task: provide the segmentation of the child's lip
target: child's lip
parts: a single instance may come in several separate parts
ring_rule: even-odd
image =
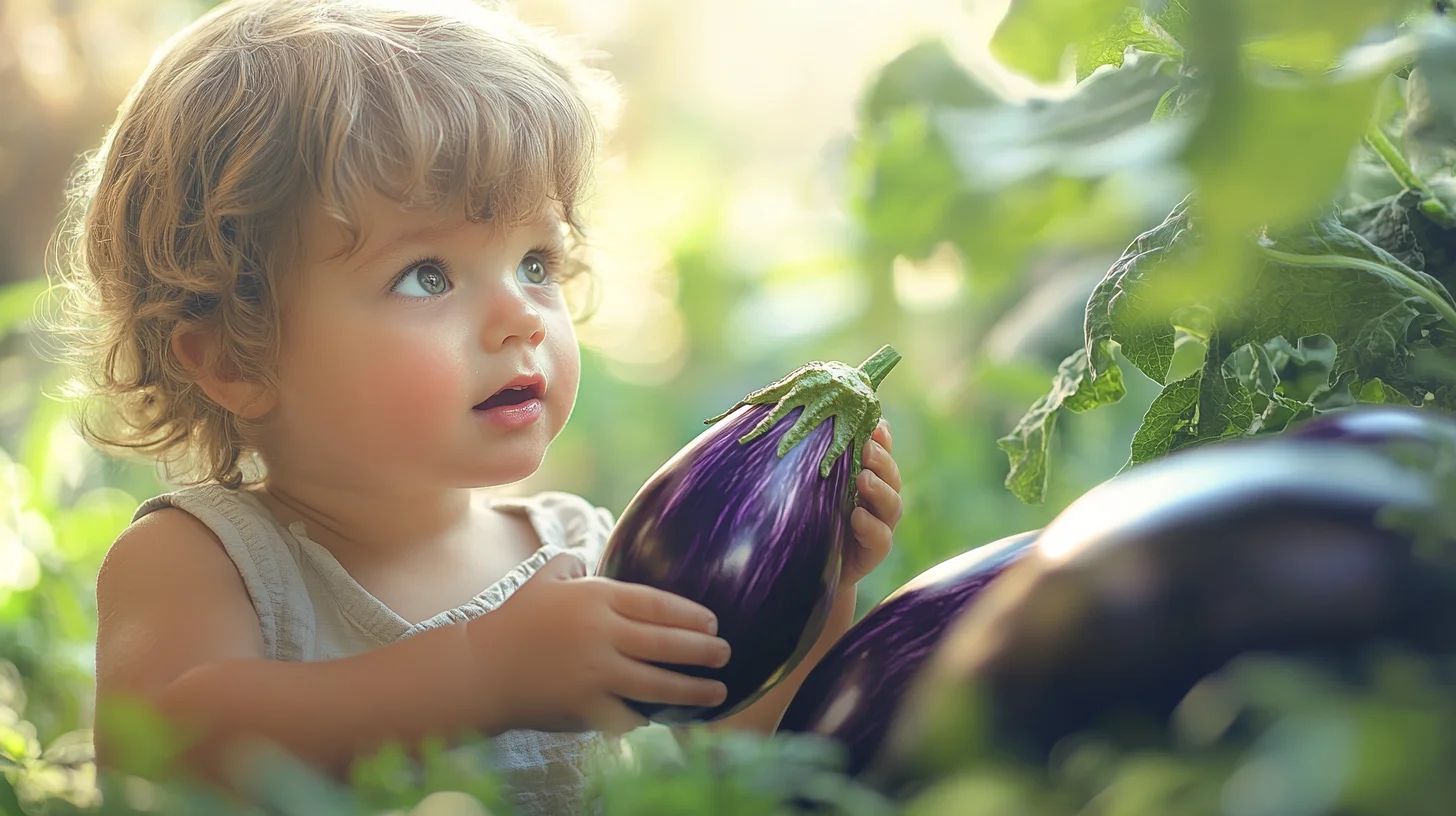
[[[539,399],[544,398],[546,391],[546,382],[544,376],[534,371],[517,375],[485,399],[476,403],[473,407],[478,408],[492,398],[509,389],[531,390],[533,398]]]

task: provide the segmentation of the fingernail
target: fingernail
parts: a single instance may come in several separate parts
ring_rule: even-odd
[[[718,630],[718,621],[716,616],[711,616],[706,620],[705,631],[709,634],[716,635]]]

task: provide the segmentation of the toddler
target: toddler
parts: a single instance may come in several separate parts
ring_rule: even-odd
[[[461,3],[386,5],[358,0],[234,0],[218,7],[163,45],[79,178],[61,291],[87,398],[77,424],[95,446],[136,451],[164,464],[178,489],[145,501],[110,550],[97,580],[98,762],[114,763],[106,715],[120,700],[141,700],[185,728],[187,768],[230,786],[240,753],[264,740],[333,775],[385,742],[486,734],[522,813],[568,813],[581,807],[585,763],[602,737],[646,724],[622,699],[714,706],[725,687],[652,664],[723,666],[730,654],[708,609],[666,592],[592,576],[613,523],[609,512],[561,491],[503,500],[480,491],[530,476],[573,411],[580,359],[562,285],[582,267],[572,252],[581,233],[580,207],[614,98],[612,82],[505,12]],[[882,424],[864,450],[852,546],[829,624],[805,664],[771,693],[720,725],[770,733],[810,667],[851,623],[856,582],[885,557],[902,508],[888,425]]]

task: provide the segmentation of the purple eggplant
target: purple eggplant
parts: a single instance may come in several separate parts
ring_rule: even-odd
[[[1442,482],[1363,445],[1273,439],[1195,449],[1132,469],[1079,498],[1043,531],[1033,551],[986,590],[952,627],[913,684],[884,748],[884,763],[867,774],[873,782],[901,795],[958,767],[1005,757],[1044,764],[1062,738],[1094,729],[1126,744],[1164,740],[1169,717],[1192,687],[1243,653],[1262,653],[1308,658],[1348,670],[1368,648],[1389,642],[1430,655],[1456,655],[1456,574],[1441,548],[1418,547],[1412,531],[1439,517]]]
[[[722,719],[748,706],[789,674],[820,636],[836,592],[863,447],[880,419],[876,388],[901,357],[887,345],[858,368],[839,363],[810,363],[766,388],[748,395],[660,468],[629,503],[610,536],[598,574],[667,590],[706,606],[718,616],[719,634],[733,650],[726,667],[667,666],[690,675],[721,680],[727,687],[727,699],[716,707],[673,706],[628,700],[633,709],[654,721],[674,725]]]
[[[778,725],[778,732],[811,732],[838,742],[847,750],[846,774],[857,775],[871,764],[892,722],[907,685],[955,618],[1001,573],[1031,550],[1040,531],[1031,531],[997,540],[939,563],[896,590],[851,627],[808,675]]]
[[[1423,446],[1439,439],[1450,440],[1456,439],[1456,418],[1441,409],[1391,405],[1358,405],[1325,413],[1291,428],[1285,435],[1293,438],[1337,441],[1358,444],[1384,445],[1404,442]]]

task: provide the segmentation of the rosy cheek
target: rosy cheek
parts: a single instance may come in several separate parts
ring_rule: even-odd
[[[407,343],[380,351],[369,368],[373,375],[362,390],[375,396],[378,414],[389,420],[408,422],[412,420],[432,422],[452,412],[460,413],[469,410],[471,398],[469,375],[465,364],[451,346],[432,343],[423,348]]]
[[[315,404],[326,405],[344,415],[332,420],[352,427],[351,432],[377,432],[385,428],[405,429],[414,423],[437,423],[445,410],[469,410],[468,373],[454,344],[440,326],[425,326],[388,330],[347,325],[329,337],[314,336],[316,353],[311,355],[309,390],[316,394]],[[356,418],[357,424],[349,422],[347,418]]]
[[[580,352],[569,320],[565,320],[562,325],[552,327],[555,331],[555,342],[552,351],[552,389],[560,398],[558,405],[562,414],[559,421],[563,426],[577,398],[580,375]]]

